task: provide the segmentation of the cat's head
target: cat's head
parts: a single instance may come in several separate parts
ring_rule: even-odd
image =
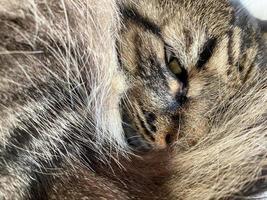
[[[200,136],[206,132],[208,128],[207,124],[210,116],[209,106],[215,103],[227,93],[226,88],[233,83],[240,86],[251,72],[248,66],[252,65],[252,59],[256,57],[257,47],[256,37],[258,29],[247,23],[250,19],[245,16],[237,18],[238,9],[233,7],[228,1],[203,0],[181,1],[173,0],[165,1],[155,0],[151,1],[141,0],[121,6],[121,11],[123,18],[123,23],[118,46],[119,60],[127,77],[128,91],[123,103],[123,112],[124,127],[129,143],[135,146],[147,146],[151,145],[158,148],[163,148],[177,138],[185,138],[187,145],[193,145]],[[247,45],[242,45],[242,41],[250,39]],[[141,142],[140,138],[145,139]]]

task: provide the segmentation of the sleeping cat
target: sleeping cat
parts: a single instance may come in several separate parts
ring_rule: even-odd
[[[231,199],[249,195],[254,191],[253,186],[263,181],[266,153],[266,55],[264,43],[258,25],[243,9],[227,1],[201,0],[193,1],[189,0],[171,1],[158,0],[148,1],[143,0],[118,2],[105,0],[97,1],[26,1],[22,4],[14,0],[10,4],[1,5],[1,25],[0,84],[1,92],[0,195],[0,199],[101,199]],[[122,132],[123,127],[129,146],[141,152],[139,156],[134,156],[128,147]]]

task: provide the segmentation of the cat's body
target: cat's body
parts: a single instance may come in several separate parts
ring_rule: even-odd
[[[60,166],[65,163],[71,163],[75,160],[82,160],[87,164],[87,153],[90,161],[111,159],[104,156],[111,151],[121,151],[126,145],[123,138],[118,104],[120,96],[123,91],[123,77],[117,70],[117,59],[115,46],[116,30],[119,23],[117,13],[117,5],[111,1],[93,1],[89,4],[85,1],[27,1],[13,0],[12,2],[0,2],[0,41],[0,92],[0,177],[0,199],[28,199],[32,192],[48,183],[50,178],[49,174],[58,174]],[[94,9],[102,7],[102,11]],[[35,193],[33,199],[37,198]],[[46,181],[47,174],[49,177]]]
[[[118,2],[101,0],[80,1],[26,1],[22,4],[15,0],[8,4],[0,3],[1,28],[0,33],[1,46],[0,61],[0,109],[1,142],[0,147],[0,199],[84,199],[219,199],[242,195],[259,179],[266,164],[266,115],[267,111],[266,100],[266,70],[265,47],[257,25],[239,9],[226,1],[147,1],[143,0]],[[128,124],[124,128],[127,136],[144,138],[140,144],[162,148],[166,146],[170,140],[175,141],[170,150],[151,151],[140,157],[131,156],[125,158],[125,145],[119,111],[119,102],[125,89],[128,98],[123,98],[122,111]],[[140,140],[133,141],[128,139],[130,144],[138,147]],[[119,27],[119,18],[121,18],[123,26]],[[174,68],[169,67],[175,59]],[[123,75],[118,66],[123,68]]]

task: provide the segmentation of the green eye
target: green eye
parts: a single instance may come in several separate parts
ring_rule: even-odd
[[[180,75],[182,73],[182,69],[180,64],[178,60],[175,58],[174,58],[169,62],[168,66],[172,73],[174,73],[176,75]]]

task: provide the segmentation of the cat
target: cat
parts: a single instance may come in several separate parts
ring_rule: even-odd
[[[266,57],[265,46],[258,25],[245,11],[229,1],[200,0],[162,1],[158,0],[114,1],[26,1],[22,4],[14,0],[1,10],[1,50],[0,58],[1,68],[1,104],[0,189],[0,199],[102,199],[230,199],[251,195],[254,191],[253,187],[263,180],[266,157],[266,82]],[[137,150],[138,156],[132,155],[131,148]]]

